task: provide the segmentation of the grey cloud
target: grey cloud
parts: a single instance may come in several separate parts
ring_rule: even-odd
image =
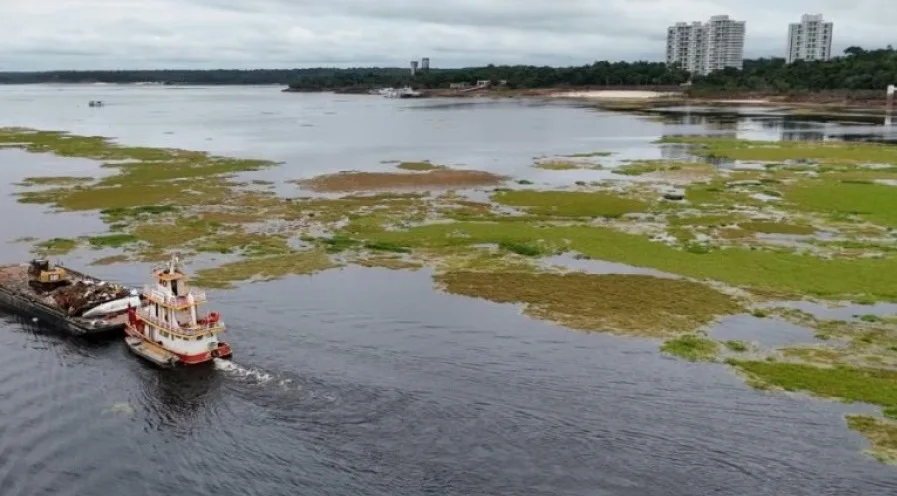
[[[788,24],[804,13],[820,12],[835,23],[835,52],[853,44],[876,48],[894,42],[897,13],[886,0],[752,0],[444,0],[43,0],[39,2],[0,1],[0,70],[175,68],[346,66],[369,65],[406,65],[408,60],[430,55],[435,66],[459,66],[491,63],[582,64],[598,60],[663,60],[665,29],[672,22],[702,20],[718,13],[747,21],[746,56],[782,56]]]

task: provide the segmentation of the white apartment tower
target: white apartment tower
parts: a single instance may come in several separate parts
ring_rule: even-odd
[[[705,29],[701,22],[686,23],[680,22],[668,28],[666,61],[669,66],[676,62],[684,69],[692,73],[702,74],[704,69],[706,54]]]
[[[800,23],[793,23],[789,25],[787,50],[786,59],[789,64],[798,60],[815,61],[831,59],[833,23],[824,21],[822,14],[803,14]]]
[[[667,45],[667,64],[679,63],[683,69],[696,74],[705,75],[713,71],[729,67],[741,69],[743,65],[745,22],[732,20],[726,15],[712,16],[707,23],[694,22],[690,23],[680,22],[668,28]]]

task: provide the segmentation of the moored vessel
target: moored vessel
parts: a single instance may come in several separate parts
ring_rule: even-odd
[[[176,256],[165,266],[152,271],[155,283],[144,287],[142,293],[145,303],[138,308],[128,308],[128,321],[125,327],[127,345],[132,352],[158,365],[167,367],[202,364],[217,358],[229,358],[232,354],[231,346],[218,338],[225,329],[225,325],[216,311],[200,316],[198,307],[208,301],[205,292],[193,290],[188,284],[188,277],[180,268]]]

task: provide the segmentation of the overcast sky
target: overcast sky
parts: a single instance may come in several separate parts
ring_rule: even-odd
[[[854,44],[873,49],[897,42],[897,6],[890,0],[0,0],[0,70],[187,68],[265,68],[374,65],[406,66],[410,60],[429,55],[433,67],[515,63],[577,65],[600,60],[663,60],[666,26],[677,21],[706,20],[710,15],[725,14],[746,22],[746,57],[784,56],[788,23],[798,21],[802,13],[821,13],[834,23],[834,53]]]

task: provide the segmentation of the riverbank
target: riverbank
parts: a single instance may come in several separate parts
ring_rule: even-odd
[[[458,89],[420,89],[420,97],[429,98],[493,99],[497,98],[563,100],[575,101],[608,110],[651,113],[669,107],[686,105],[725,108],[746,106],[776,109],[799,115],[818,116],[836,116],[840,114],[884,116],[886,112],[886,99],[883,91],[834,91],[781,93],[765,92],[693,90],[679,86],[621,86],[615,87],[549,88],[511,89],[503,87],[490,87]],[[354,87],[332,90],[286,89],[282,91],[301,93],[332,92],[340,94],[369,94],[369,88]]]

